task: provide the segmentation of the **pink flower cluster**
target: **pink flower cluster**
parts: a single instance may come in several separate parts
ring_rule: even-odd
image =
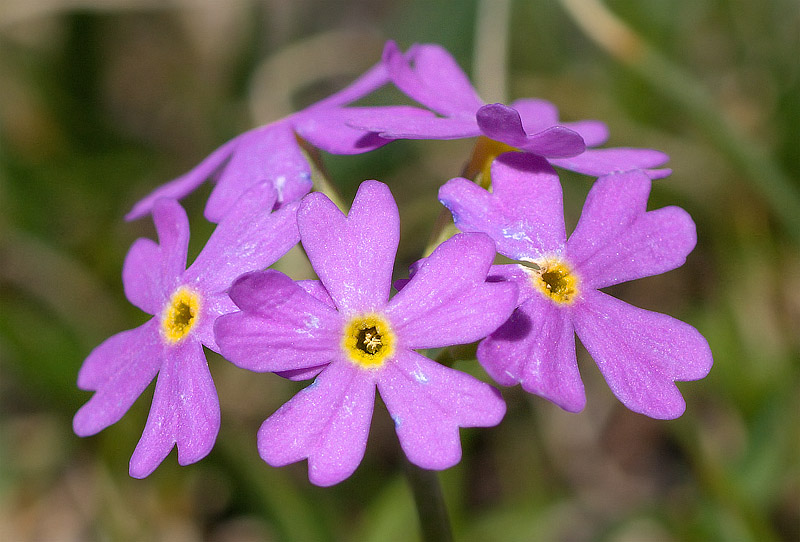
[[[152,215],[159,240],[138,239],[129,250],[122,274],[127,299],[153,317],[140,327],[111,336],[88,355],[78,375],[78,387],[95,393],[74,417],[74,431],[81,436],[93,435],[119,420],[153,380],[157,378],[150,414],[129,466],[132,477],[147,477],[176,446],[180,465],[202,460],[213,448],[220,426],[220,406],[203,347],[219,353],[239,368],[313,382],[267,418],[258,432],[258,449],[265,462],[277,467],[307,459],[311,483],[331,486],[351,476],[364,456],[377,390],[394,422],[401,446],[411,462],[425,469],[446,469],[461,460],[459,427],[488,427],[500,423],[507,409],[498,388],[432,360],[418,351],[478,342],[477,358],[488,375],[500,385],[521,387],[575,413],[587,402],[575,355],[576,334],[594,359],[614,394],[631,410],[656,418],[680,417],[686,405],[674,381],[701,379],[709,372],[713,360],[706,340],[692,327],[671,317],[633,307],[601,291],[605,287],[679,268],[696,244],[695,226],[686,212],[675,207],[646,211],[652,180],[669,175],[666,154],[649,149],[598,148],[609,136],[601,121],[559,122],[556,107],[542,100],[524,99],[509,104],[484,104],[452,57],[438,45],[416,45],[403,53],[390,41],[381,62],[344,90],[288,117],[244,133],[220,147],[190,172],[160,187],[135,205],[128,219]],[[400,214],[388,185],[365,180],[346,216],[322,193],[312,191],[311,168],[297,138],[328,153],[351,154],[371,151],[396,139],[452,139],[477,137],[475,178],[453,178],[441,187],[439,197],[461,231],[414,265],[410,276],[392,296],[392,278],[400,231]],[[186,268],[189,222],[178,200],[208,180],[215,182],[204,214],[218,226],[195,261]],[[561,185],[554,166],[596,177],[575,232],[566,237]],[[297,281],[269,267],[300,241],[319,280]],[[350,104],[389,82],[422,106],[357,107]],[[492,266],[498,252],[515,263]]]

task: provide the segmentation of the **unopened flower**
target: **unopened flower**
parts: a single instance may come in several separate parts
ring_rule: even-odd
[[[543,159],[515,153],[502,154],[492,165],[493,189],[491,193],[462,178],[452,179],[440,189],[439,199],[452,213],[457,227],[463,231],[485,232],[495,240],[499,253],[523,263],[495,266],[490,274],[519,285],[518,308],[508,321],[479,345],[477,358],[494,379],[505,386],[520,383],[525,390],[545,397],[568,411],[580,411],[585,405],[585,392],[576,363],[575,333],[594,359],[613,392],[629,409],[656,418],[675,418],[685,410],[685,403],[673,381],[702,379],[709,371],[713,361],[707,342],[696,329],[669,316],[637,308],[601,292],[602,288],[674,269],[682,265],[696,243],[695,227],[689,215],[677,206],[650,211],[645,210],[652,181],[640,170],[603,176],[592,186],[575,232],[566,239],[560,181],[553,170]]]
[[[408,96],[441,116],[420,114],[406,115],[407,110],[399,111],[376,108],[351,119],[350,124],[389,139],[455,139],[480,136],[472,166],[476,173],[488,165],[498,155],[506,151],[519,150],[547,158],[551,164],[587,175],[600,176],[614,172],[658,167],[667,162],[668,156],[658,151],[647,149],[623,148],[591,149],[607,141],[609,131],[604,123],[597,121],[559,122],[557,108],[547,101],[536,99],[520,99],[509,105],[484,103],[452,56],[440,46],[433,44],[414,45],[404,56],[393,42],[388,42],[383,58],[392,82]],[[670,169],[646,171],[652,179],[669,175]]]
[[[175,200],[161,198],[153,204],[153,217],[159,240],[158,244],[149,239],[137,239],[128,253],[123,270],[124,293],[132,303],[154,317],[140,327],[114,335],[95,348],[84,361],[78,376],[78,387],[97,392],[78,411],[73,421],[74,431],[80,436],[93,435],[119,420],[158,374],[151,410],[143,434],[131,458],[130,475],[139,478],[149,475],[177,444],[179,464],[185,465],[203,459],[213,447],[220,425],[219,403],[203,349],[218,350],[213,334],[213,322],[218,316],[236,309],[226,293],[233,278],[245,272],[264,268],[277,260],[299,240],[295,216],[298,202],[271,213],[277,194],[271,183],[261,183],[248,191],[232,212],[222,220],[192,265],[186,268],[189,227],[186,213]]]
[[[285,118],[240,134],[217,149],[189,172],[159,187],[137,203],[126,216],[127,220],[137,219],[149,213],[157,199],[164,197],[180,199],[192,192],[208,179],[216,181],[205,210],[206,219],[218,223],[243,193],[254,184],[266,181],[273,183],[278,195],[275,206],[298,200],[312,188],[311,168],[297,138],[302,138],[315,147],[334,154],[356,154],[371,151],[392,141],[349,125],[344,121],[360,114],[370,114],[371,107],[344,109],[340,106],[354,102],[388,82],[385,66],[380,62],[346,88]],[[388,111],[410,118],[426,113],[408,106],[388,106]]]
[[[483,234],[462,234],[440,245],[400,293],[389,299],[393,266],[399,238],[399,214],[387,185],[374,181],[362,183],[348,216],[344,216],[324,194],[312,193],[303,200],[297,217],[302,242],[322,286],[305,288],[279,272],[271,270],[244,275],[235,282],[229,294],[241,311],[219,318],[214,329],[223,355],[241,368],[262,372],[298,371],[316,379],[268,418],[257,433],[260,456],[270,465],[281,466],[308,458],[309,478],[315,485],[334,485],[352,474],[364,455],[377,388],[394,421],[401,446],[412,463],[428,469],[444,469],[460,461],[459,427],[497,425],[505,413],[505,404],[496,389],[468,375],[431,361],[414,350],[473,342],[486,336],[511,315],[517,294],[514,284],[484,282],[495,252],[493,241]]]

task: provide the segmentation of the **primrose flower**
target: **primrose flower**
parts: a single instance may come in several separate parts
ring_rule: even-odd
[[[232,212],[226,215],[192,265],[185,269],[190,226],[184,209],[173,199],[159,199],[154,203],[153,216],[160,243],[142,237],[133,244],[126,258],[123,270],[125,295],[135,305],[154,317],[140,327],[114,335],[95,348],[86,359],[78,374],[78,387],[97,392],[76,414],[73,423],[75,433],[81,436],[93,435],[119,420],[158,373],[151,410],[142,436],[131,458],[130,475],[140,478],[150,475],[177,443],[179,464],[184,465],[198,461],[209,453],[214,444],[220,425],[219,403],[203,349],[218,350],[213,334],[213,322],[219,315],[236,310],[226,291],[234,278],[244,272],[261,269],[273,263],[300,240],[295,218],[298,202],[271,213],[277,194],[271,183],[262,183],[249,190]]]
[[[495,240],[499,253],[526,264],[496,265],[490,274],[519,285],[518,308],[507,322],[478,345],[478,359],[490,375],[503,386],[520,383],[525,390],[547,398],[568,411],[580,411],[585,405],[585,395],[576,360],[575,333],[594,359],[614,394],[630,409],[654,418],[671,419],[681,415],[686,405],[673,381],[701,379],[708,374],[713,361],[707,341],[693,327],[666,315],[637,308],[601,292],[601,288],[679,268],[696,244],[695,226],[686,212],[674,206],[646,212],[651,180],[642,172],[634,171],[603,176],[593,185],[574,233],[566,240],[560,181],[553,170],[543,159],[512,152],[500,156],[492,166],[493,192],[489,193],[466,179],[452,179],[440,189],[439,199],[452,213],[457,227],[463,231],[485,232]]]
[[[268,418],[257,433],[260,456],[270,465],[281,466],[308,458],[309,478],[314,485],[331,486],[351,476],[363,457],[377,388],[393,419],[402,448],[412,463],[427,469],[445,469],[459,462],[461,451],[458,427],[495,426],[505,414],[505,404],[496,389],[466,374],[438,364],[414,351],[476,341],[494,330],[512,313],[517,294],[514,284],[484,282],[495,253],[493,241],[483,234],[460,234],[438,247],[401,291],[389,301],[392,271],[399,238],[399,213],[387,185],[370,180],[361,184],[348,216],[344,216],[326,196],[317,192],[304,197],[297,215],[302,243],[322,285],[300,284],[273,269],[239,277],[229,294],[241,311],[218,318],[214,330],[223,355],[239,367],[260,372],[300,372],[316,379]]]
[[[472,163],[473,173],[483,170],[487,174],[490,161],[503,152],[518,150],[544,157],[553,165],[592,176],[599,176],[618,171],[654,168],[667,162],[669,156],[656,150],[627,148],[586,149],[603,144],[609,136],[605,123],[593,120],[559,123],[557,107],[547,101],[535,99],[520,99],[508,106],[498,103],[485,105],[471,84],[467,76],[448,52],[440,46],[433,44],[414,45],[404,56],[393,41],[385,46],[383,58],[392,82],[407,95],[439,115],[406,115],[407,110],[374,109],[368,112],[360,112],[349,121],[351,125],[388,139],[456,139],[480,136]],[[646,171],[654,179],[669,175],[670,169]]]
[[[249,187],[263,181],[270,181],[277,191],[276,206],[301,199],[312,187],[311,168],[298,141],[298,137],[321,149],[334,154],[356,154],[371,151],[392,141],[347,125],[345,119],[357,118],[361,114],[370,115],[373,108],[366,107],[343,109],[342,105],[354,102],[387,83],[388,77],[385,67],[380,62],[346,88],[308,107],[285,118],[240,134],[217,149],[189,172],[159,187],[137,203],[126,216],[126,220],[133,220],[148,214],[157,200],[163,197],[180,199],[192,192],[208,179],[217,181],[206,205],[205,216],[209,221],[218,222]],[[387,106],[389,112],[411,118],[426,113],[408,106]]]

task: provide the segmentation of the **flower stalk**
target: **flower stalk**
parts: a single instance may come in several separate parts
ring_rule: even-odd
[[[449,542],[453,540],[452,530],[437,471],[423,469],[406,460],[404,463],[406,476],[413,494],[420,525],[421,539],[426,542]]]

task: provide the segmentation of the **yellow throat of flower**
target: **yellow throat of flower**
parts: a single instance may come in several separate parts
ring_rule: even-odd
[[[200,296],[196,293],[186,287],[181,287],[173,293],[168,305],[165,308],[162,314],[161,325],[163,335],[169,343],[173,344],[179,342],[189,334],[192,329],[196,326],[198,320],[200,307]]]
[[[579,292],[579,279],[566,262],[559,259],[548,259],[548,260],[533,262],[539,269],[529,269],[533,285],[544,295],[560,305],[571,305],[577,297]]]
[[[473,180],[486,190],[491,184],[491,179],[490,172],[491,164],[497,156],[506,152],[519,150],[514,147],[483,136],[478,136],[472,156],[466,167],[464,176],[469,179]]]
[[[344,327],[341,346],[349,360],[361,368],[370,369],[379,368],[389,358],[393,355],[395,348],[395,336],[387,320],[381,315],[375,313],[358,315],[350,318]]]

